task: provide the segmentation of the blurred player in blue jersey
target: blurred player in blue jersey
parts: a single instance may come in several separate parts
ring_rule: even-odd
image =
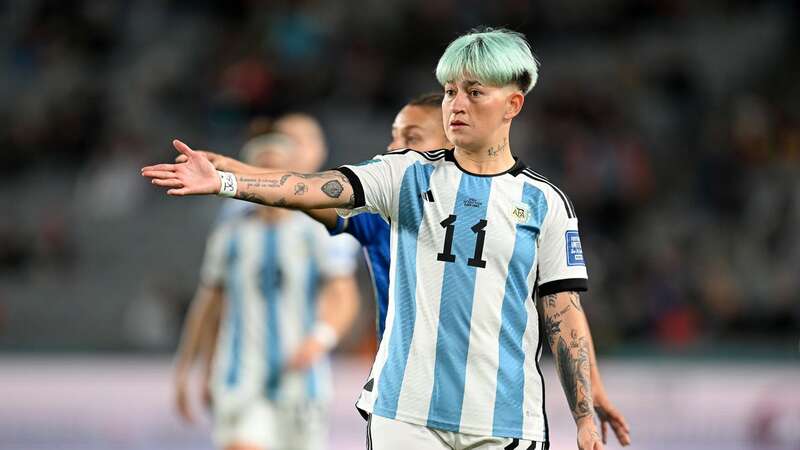
[[[451,43],[440,59],[435,73],[446,94],[441,108],[447,136],[455,150],[389,152],[362,163],[312,175],[281,171],[252,175],[218,172],[206,157],[177,140],[173,145],[188,158],[184,164],[161,164],[143,168],[143,174],[172,195],[216,194],[264,204],[304,209],[342,207],[344,215],[366,211],[378,213],[391,224],[391,255],[389,305],[384,336],[358,407],[371,413],[367,436],[368,446],[378,449],[479,449],[512,448],[539,449],[550,447],[544,401],[544,384],[538,362],[545,337],[553,352],[557,370],[576,424],[579,450],[603,449],[594,421],[589,333],[578,292],[587,289],[587,275],[573,206],[563,192],[512,155],[509,140],[510,126],[537,80],[538,65],[524,36],[507,30],[488,30],[465,34]],[[542,311],[541,321],[534,306],[537,298]],[[302,184],[303,196],[293,193]]]
[[[224,314],[216,344],[209,382],[214,412],[214,439],[219,448],[230,450],[323,449],[327,440],[326,411],[331,392],[331,382],[326,354],[349,325],[357,309],[358,297],[354,274],[354,243],[328,237],[324,229],[302,214],[279,208],[260,207],[228,219],[213,232],[208,242],[200,286],[185,328],[176,368],[176,384],[179,410],[184,417],[191,420],[186,397],[189,369],[199,350],[218,327],[217,319],[224,308]],[[287,136],[272,134],[257,137],[248,142],[243,151],[243,158],[258,166],[278,169],[287,167],[296,158],[295,145]]]

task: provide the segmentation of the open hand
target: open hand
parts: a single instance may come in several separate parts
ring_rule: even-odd
[[[218,194],[220,187],[220,180],[213,165],[203,153],[195,151],[182,142],[176,139],[172,142],[176,150],[186,157],[185,162],[173,164],[159,164],[142,168],[142,175],[151,179],[152,184],[167,188],[167,194],[176,196],[210,194]]]
[[[231,158],[208,150],[192,150],[196,153],[199,153],[206,157],[214,166],[216,170],[227,171],[235,171],[230,165]],[[175,163],[184,163],[188,161],[188,158],[185,154],[181,153],[175,158]]]
[[[594,408],[600,423],[603,443],[607,443],[608,427],[610,425],[617,439],[622,446],[631,445],[630,430],[624,416],[613,405],[605,394],[601,392],[594,392]]]

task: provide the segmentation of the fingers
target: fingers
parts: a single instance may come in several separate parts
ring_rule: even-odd
[[[618,412],[614,409],[612,416],[612,420],[616,422],[624,429],[626,433],[629,433],[630,431],[629,427],[623,415]]]
[[[179,414],[184,421],[188,423],[193,423],[194,419],[189,406],[188,401],[185,390],[179,388],[176,398],[176,404],[177,410]]]
[[[608,423],[606,421],[602,420],[601,421],[601,431],[603,445],[607,443],[607,441]]]
[[[185,185],[178,179],[173,178],[169,179],[161,179],[155,178],[151,180],[152,184],[162,187],[171,188],[181,188]]]
[[[178,139],[174,139],[172,143],[176,150],[181,153],[187,156],[187,157],[191,157],[194,153],[194,151],[184,143]]]
[[[168,179],[175,178],[176,174],[175,172],[167,171],[149,170],[142,172],[142,175],[149,178],[160,179]]]
[[[179,154],[175,159],[175,162],[178,163],[183,163],[189,160],[187,156],[183,154]]]
[[[158,171],[162,171],[173,172],[177,170],[177,164],[158,164],[151,166],[147,166],[141,169],[142,173],[147,172]]]
[[[631,440],[629,434],[621,428],[614,427],[612,423],[612,429],[613,429],[618,441],[619,441],[621,445],[626,446],[631,444]]]
[[[632,442],[629,435],[630,429],[623,415],[615,408],[611,407],[607,411],[609,417],[609,421],[618,441],[624,446],[628,445]]]

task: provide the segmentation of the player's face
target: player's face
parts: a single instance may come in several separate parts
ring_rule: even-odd
[[[392,126],[392,142],[388,145],[388,149],[410,148],[415,150],[426,151],[452,147],[447,140],[442,123],[440,109],[432,107],[406,105],[397,115]]]
[[[521,101],[522,95],[510,87],[503,87],[487,86],[475,80],[458,80],[445,85],[445,94],[442,106],[443,123],[448,140],[458,147],[468,149],[480,149],[496,144],[507,131],[510,121],[519,111],[520,105],[512,105],[513,101]]]

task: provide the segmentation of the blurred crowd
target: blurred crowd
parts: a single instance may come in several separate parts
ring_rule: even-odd
[[[432,72],[438,57],[451,38],[477,25],[505,26],[527,34],[541,62],[540,83],[528,97],[511,139],[514,152],[569,193],[580,217],[591,280],[586,304],[601,351],[618,343],[653,342],[675,348],[729,341],[782,339],[800,328],[800,141],[800,32],[797,28],[799,7],[792,1],[587,0],[563,1],[402,0],[186,1],[13,1],[0,5],[0,67],[6,80],[0,84],[0,192],[40,191],[41,178],[29,174],[59,172],[74,184],[69,203],[52,203],[39,214],[36,228],[26,227],[4,214],[0,219],[0,273],[6,281],[43,265],[67,272],[80,260],[82,240],[74,230],[89,218],[114,219],[146,210],[148,186],[137,177],[142,163],[163,160],[170,137],[185,136],[235,152],[251,117],[300,110],[318,115],[329,134],[333,162],[339,163],[379,152],[387,144],[391,116],[408,98],[437,88]],[[388,119],[369,123],[375,129],[369,138],[332,130],[346,116],[354,121],[367,116]],[[0,284],[0,340],[2,333],[4,292]]]

